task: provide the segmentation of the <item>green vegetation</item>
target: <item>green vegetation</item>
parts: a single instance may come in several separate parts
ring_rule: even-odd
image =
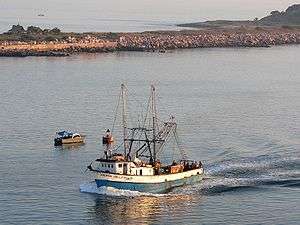
[[[48,41],[63,40],[67,39],[69,35],[66,33],[62,33],[58,28],[50,29],[44,29],[44,30],[38,27],[34,26],[30,26],[25,30],[22,25],[17,24],[19,25],[13,25],[11,29],[7,32],[0,34],[0,41],[22,41],[26,42],[31,41]]]
[[[13,25],[11,29],[8,31],[2,34],[0,34],[0,41],[16,41],[29,42],[34,41],[39,42],[62,41],[70,39],[68,38],[70,37],[78,39],[82,39],[85,37],[90,36],[101,39],[111,40],[115,40],[119,38],[120,34],[121,33],[116,33],[110,32],[104,33],[100,32],[98,33],[94,32],[84,33],[75,33],[71,32],[69,33],[61,32],[61,30],[57,28],[49,29],[41,29],[40,27],[32,26],[27,27],[27,29],[24,29],[24,27],[18,24],[19,25]]]

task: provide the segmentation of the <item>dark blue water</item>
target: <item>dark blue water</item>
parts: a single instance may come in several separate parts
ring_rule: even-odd
[[[64,58],[0,58],[0,64],[0,172],[0,224],[208,224],[300,224],[300,82],[299,45],[264,49],[205,49],[177,51],[164,54],[154,53],[118,53],[83,55]],[[156,84],[159,96],[158,101],[162,119],[172,114],[176,116],[181,140],[190,157],[202,160],[205,166],[205,179],[199,184],[177,188],[166,194],[155,195],[109,189],[96,189],[91,174],[84,172],[89,163],[102,152],[101,137],[106,127],[111,127],[116,100],[121,82],[126,83],[134,96],[140,101],[147,99],[150,83]],[[86,145],[72,148],[53,148],[53,135],[60,129],[77,130],[87,135]]]

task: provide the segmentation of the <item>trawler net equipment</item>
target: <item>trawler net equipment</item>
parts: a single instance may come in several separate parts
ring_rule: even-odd
[[[137,127],[129,127],[128,123],[128,119],[130,115],[128,112],[128,107],[129,103],[128,98],[129,92],[126,86],[122,83],[115,112],[112,132],[115,130],[117,119],[120,115],[122,123],[123,142],[118,145],[118,147],[110,151],[117,152],[121,147],[123,145],[124,156],[126,160],[130,160],[134,158],[144,158],[148,160],[150,164],[154,164],[157,160],[157,156],[161,155],[166,144],[170,140],[172,136],[178,149],[182,159],[186,159],[186,154],[183,148],[181,148],[177,132],[177,124],[174,115],[170,117],[168,122],[163,122],[158,118],[156,102],[156,95],[154,86],[151,84],[151,94],[148,99],[146,107],[145,107],[133,96],[133,100],[141,106],[141,111],[138,117],[142,119],[142,125],[140,119],[138,119]],[[121,110],[121,114],[117,113]]]

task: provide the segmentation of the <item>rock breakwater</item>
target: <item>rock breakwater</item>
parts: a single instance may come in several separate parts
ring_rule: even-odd
[[[237,29],[195,30],[173,31],[159,31],[136,33],[116,33],[107,35],[107,33],[71,34],[62,39],[51,41],[38,41],[32,40],[24,41],[0,40],[0,56],[65,56],[72,54],[85,52],[90,53],[120,51],[156,51],[176,49],[195,48],[230,47],[267,47],[276,45],[293,44],[300,44],[300,29],[296,29],[272,27],[264,28],[259,27],[253,28],[246,28],[242,27]]]

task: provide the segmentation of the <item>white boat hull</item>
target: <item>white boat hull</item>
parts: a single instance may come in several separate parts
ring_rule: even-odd
[[[158,175],[143,176],[133,175],[125,175],[106,173],[96,172],[96,176],[95,180],[98,187],[104,186],[135,191],[157,193],[161,193],[166,192],[172,188],[184,185],[192,184],[198,182],[202,179],[203,172],[203,168],[195,169],[179,173],[172,174]]]

